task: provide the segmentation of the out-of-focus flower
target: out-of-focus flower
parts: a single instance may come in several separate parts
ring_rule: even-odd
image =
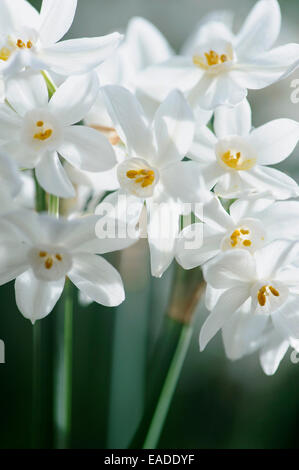
[[[152,275],[160,277],[174,258],[175,241],[179,228],[180,202],[197,202],[201,200],[201,189],[199,167],[196,162],[182,162],[192,143],[194,131],[194,120],[190,109],[182,94],[178,91],[173,91],[166,99],[157,110],[153,123],[149,124],[143,111],[137,99],[126,88],[115,86],[105,86],[102,91],[107,103],[107,107],[116,129],[122,140],[127,145],[128,157],[117,168],[117,175],[121,189],[105,199],[115,206],[119,205],[120,195],[125,194],[128,205],[135,208],[131,217],[138,221],[145,204],[148,214],[148,235],[151,254]]]
[[[3,149],[23,168],[35,168],[36,176],[41,186],[48,192],[64,198],[75,196],[74,189],[61,163],[58,154],[67,160],[71,165],[84,170],[96,172],[109,170],[115,165],[116,161],[114,150],[106,137],[97,131],[86,126],[72,125],[78,122],[86,115],[98,93],[98,80],[95,73],[70,77],[60,86],[48,103],[48,91],[44,78],[39,74],[23,72],[16,77],[8,81],[6,98],[9,104],[0,105],[0,143]]]
[[[194,37],[193,47],[188,46],[188,50],[192,50],[190,56],[181,56],[175,57],[157,66],[152,66],[139,76],[138,87],[151,97],[162,100],[171,89],[178,88],[185,92],[192,107],[199,107],[209,110],[214,109],[220,105],[237,105],[247,96],[247,89],[261,89],[284,77],[294,69],[294,64],[298,62],[299,50],[299,44],[289,44],[271,49],[279,35],[281,23],[281,15],[278,0],[259,0],[249,14],[238,34],[234,35],[226,23],[212,16],[200,26]]]
[[[13,75],[28,67],[37,70],[48,70],[64,75],[82,74],[91,71],[110,56],[115,50],[123,37],[118,33],[113,33],[102,37],[74,39],[58,42],[68,31],[73,21],[77,5],[77,0],[43,0],[40,13],[25,0],[1,0],[0,7],[0,28],[1,32],[0,47],[0,73],[5,77]]]
[[[299,281],[299,270],[294,263],[298,262],[299,250],[299,243],[286,240],[276,240],[252,254],[245,250],[238,250],[225,252],[207,264],[203,268],[205,280],[214,289],[219,290],[219,295],[212,301],[212,310],[200,331],[200,347],[202,351],[216,333],[227,324],[241,307],[247,315],[247,321],[248,336],[258,341],[261,334],[268,332],[269,326],[274,329],[278,338],[286,344],[299,339],[299,313],[298,309]],[[243,341],[249,341],[244,336]]]
[[[294,149],[299,139],[299,123],[290,119],[277,119],[255,129],[251,128],[251,110],[248,101],[244,101],[233,108],[223,106],[216,109],[214,117],[214,126],[215,134],[205,126],[197,126],[194,141],[190,153],[190,157],[200,163],[203,177],[208,188],[214,187],[215,193],[224,198],[233,198],[252,193],[271,192],[274,199],[285,199],[298,196],[298,185],[294,180],[278,170],[268,167],[268,165],[276,164],[286,159]]]
[[[189,250],[185,246],[187,240],[193,239],[192,234],[198,233],[199,229],[198,224],[191,224],[183,230],[177,244],[176,260],[186,269],[190,269],[203,264],[224,251],[242,249],[253,253],[271,241],[281,238],[292,240],[299,240],[299,201],[286,201],[274,202],[273,199],[259,196],[251,199],[240,199],[231,204],[228,214],[216,196],[212,196],[209,202],[204,205],[203,212],[203,220],[200,224],[203,234],[203,241],[202,246]]]
[[[6,205],[5,201],[14,197],[19,193],[22,187],[22,182],[16,163],[10,159],[6,152],[0,150],[0,211],[3,212],[3,209]]]
[[[51,312],[62,293],[66,276],[86,295],[95,301],[106,306],[115,306],[120,304],[125,298],[123,286],[120,276],[116,269],[103,258],[95,254],[102,254],[120,249],[127,245],[128,241],[113,239],[100,240],[96,237],[95,226],[99,218],[95,216],[87,216],[75,220],[57,219],[44,214],[37,214],[31,211],[22,210],[12,212],[2,217],[1,221],[0,272],[0,281],[1,285],[16,278],[15,288],[17,305],[22,314],[33,322],[46,316]]]

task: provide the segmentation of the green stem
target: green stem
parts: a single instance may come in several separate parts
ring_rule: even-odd
[[[42,419],[41,400],[42,383],[41,376],[41,366],[42,368],[41,359],[41,325],[39,321],[33,325],[33,352],[32,385],[32,448],[36,449],[40,448],[41,444],[41,423]]]
[[[47,85],[49,96],[49,98],[51,98],[55,92],[57,88],[53,81],[49,75],[46,71],[42,71],[41,73],[43,76]]]
[[[169,368],[156,408],[143,445],[143,449],[155,449],[159,440],[164,424],[177,384],[189,346],[192,337],[193,329],[193,325],[184,325],[181,332],[178,344]]]
[[[49,214],[50,214],[58,218],[59,218],[59,199],[58,197],[51,194],[49,195],[48,206],[48,210]]]
[[[70,447],[71,438],[72,404],[72,364],[73,342],[73,307],[72,286],[71,282],[67,279],[65,289],[66,289],[65,298],[64,334],[64,369],[65,373],[64,394],[64,432],[65,448]]]

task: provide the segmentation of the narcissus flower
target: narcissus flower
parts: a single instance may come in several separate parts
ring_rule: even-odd
[[[86,126],[73,125],[82,119],[91,107],[98,92],[98,81],[95,73],[70,77],[60,86],[48,103],[48,93],[46,84],[41,74],[23,72],[7,82],[7,100],[9,104],[0,105],[0,144],[3,150],[23,168],[35,168],[37,180],[46,191],[60,197],[73,197],[75,192],[60,160],[59,155],[67,160],[70,164],[79,169],[95,172],[110,170],[116,162],[114,150],[106,137],[97,131]]]
[[[2,212],[4,200],[7,200],[7,196],[11,198],[17,195],[20,191],[22,186],[22,182],[16,163],[12,160],[9,157],[6,153],[0,150],[0,202],[1,210]]]
[[[174,258],[175,241],[179,228],[180,202],[199,202],[201,198],[201,189],[199,167],[196,162],[181,162],[192,144],[194,129],[194,121],[192,113],[182,94],[178,91],[173,91],[159,107],[152,124],[148,123],[145,115],[138,101],[127,89],[116,86],[106,86],[101,90],[106,100],[107,107],[116,129],[122,140],[127,145],[128,157],[117,168],[117,175],[121,189],[108,198],[109,203],[118,206],[119,196],[126,195],[128,206],[134,206],[133,217],[137,221],[145,204],[149,216],[148,225],[148,235],[151,253],[151,260],[152,272],[154,276],[161,276]]]
[[[243,196],[247,194],[269,191],[275,199],[285,199],[298,196],[298,184],[282,172],[267,166],[283,162],[292,152],[299,141],[299,123],[290,119],[276,119],[252,130],[251,119],[251,110],[248,101],[244,100],[241,104],[233,108],[225,107],[220,107],[215,111],[214,126],[215,134],[205,126],[197,126],[193,144],[189,154],[191,158],[199,162],[201,166],[202,175],[208,188],[213,189],[216,194],[224,198],[231,198]]]
[[[225,252],[207,264],[204,268],[204,278],[213,289],[219,290],[219,294],[212,303],[212,310],[200,331],[200,347],[202,351],[216,333],[227,324],[234,315],[241,308],[251,316],[247,326],[251,338],[259,339],[260,335],[268,330],[269,326],[274,329],[280,339],[288,343],[299,339],[299,269],[295,265],[299,255],[299,243],[286,240],[276,240],[252,254],[245,250],[239,250]]]
[[[66,276],[86,295],[96,302],[108,306],[115,306],[120,304],[125,297],[122,281],[119,274],[114,267],[103,258],[95,254],[102,254],[128,246],[128,240],[100,240],[96,237],[95,228],[99,218],[95,216],[88,216],[73,220],[59,219],[43,214],[39,215],[31,211],[22,210],[9,213],[1,219],[0,270],[0,285],[4,284],[16,278],[15,287],[17,305],[22,314],[33,322],[46,316],[51,312],[62,293]]]
[[[189,56],[180,56],[172,58],[163,64],[151,67],[140,75],[139,84],[140,88],[151,97],[162,100],[171,89],[178,88],[185,92],[192,107],[200,107],[208,110],[212,110],[221,105],[237,105],[247,96],[247,89],[261,89],[273,83],[294,69],[293,63],[297,63],[299,54],[299,44],[289,44],[271,49],[279,35],[281,23],[281,15],[278,0],[260,0],[252,9],[237,35],[233,33],[228,25],[215,17],[211,17],[201,25],[194,37],[193,47],[187,47],[192,51]]]
[[[210,200],[203,207],[203,223],[192,224],[185,228],[178,239],[176,259],[187,270],[203,264],[224,251],[240,249],[253,253],[271,241],[282,238],[296,241],[299,237],[299,201],[284,201],[274,202],[273,199],[259,196],[251,199],[240,199],[231,204],[228,214],[216,196],[212,196]],[[188,250],[186,243],[194,238],[194,236],[202,228],[203,240],[202,245]]]
[[[118,33],[113,33],[102,37],[74,39],[58,42],[68,31],[73,21],[77,5],[77,0],[43,0],[40,13],[25,0],[0,0],[0,29],[1,33],[0,46],[0,73],[5,77],[13,75],[28,67],[37,70],[48,70],[64,75],[82,74],[91,71],[110,56],[120,43],[122,36]]]

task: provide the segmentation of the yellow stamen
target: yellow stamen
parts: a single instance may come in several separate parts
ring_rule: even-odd
[[[232,151],[229,150],[223,154],[221,158],[221,159],[229,168],[240,171],[243,170],[248,170],[252,168],[255,164],[256,160],[254,159],[244,159],[241,154],[241,152],[236,152],[235,155],[230,152]]]
[[[269,290],[272,294],[272,295],[276,296],[276,297],[280,295],[277,289],[276,289],[272,286],[267,286],[265,285],[260,288],[257,295],[258,302],[261,306],[265,306],[266,302],[266,298],[269,294]]]
[[[52,257],[48,257],[45,262],[45,268],[47,269],[51,269],[53,265],[53,261]]]
[[[226,54],[222,54],[220,55],[216,52],[213,50],[208,51],[210,52],[205,52],[204,54],[205,60],[203,57],[196,55],[193,56],[193,63],[196,65],[206,69],[212,66],[222,64],[228,61],[229,59],[227,55]]]
[[[26,46],[24,42],[20,39],[18,39],[16,43],[17,47],[20,48],[25,48]]]
[[[37,127],[42,127],[44,124],[44,122],[42,121],[38,121],[36,124]]]
[[[248,247],[251,246],[251,241],[249,240],[244,240],[243,243],[243,245]]]
[[[58,261],[62,261],[62,256],[60,254],[56,254],[56,258]]]
[[[47,129],[46,131],[37,133],[34,136],[34,138],[42,141],[46,140],[51,137],[51,136],[53,132],[51,129]]]
[[[9,58],[11,54],[11,50],[10,49],[6,47],[2,47],[0,50],[0,60],[7,61]]]
[[[34,46],[33,45],[31,41],[29,40],[27,43],[27,48],[30,49]]]
[[[278,291],[272,286],[269,286],[269,288],[271,292],[274,296],[278,296],[280,295]]]
[[[135,183],[140,184],[144,188],[151,185],[154,182],[155,178],[155,174],[153,170],[143,169],[139,169],[141,170],[131,170],[127,171],[126,176],[130,179],[135,179]],[[139,177],[136,179],[137,175]]]
[[[240,230],[241,234],[245,234],[243,235],[248,234],[250,233],[249,230],[243,229]]]
[[[47,252],[43,251],[40,251],[39,256],[42,257],[42,258],[47,256]]]

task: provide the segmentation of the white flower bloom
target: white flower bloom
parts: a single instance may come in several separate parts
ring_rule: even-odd
[[[73,125],[82,119],[90,108],[98,92],[98,81],[95,73],[70,77],[60,86],[48,103],[48,93],[45,81],[41,75],[24,72],[7,82],[7,99],[13,110],[6,104],[0,106],[0,145],[22,168],[35,168],[36,176],[41,186],[48,192],[64,198],[75,196],[74,189],[62,165],[58,154],[77,168],[93,172],[105,171],[111,169],[116,163],[114,150],[108,140],[100,133],[86,126],[77,126]]]
[[[51,312],[62,293],[66,276],[86,295],[95,301],[106,306],[115,306],[120,304],[125,298],[123,286],[119,273],[105,259],[95,254],[102,254],[127,247],[132,241],[114,239],[99,240],[95,233],[95,227],[99,218],[95,216],[89,216],[74,220],[57,219],[44,214],[39,215],[31,211],[23,211],[10,212],[1,219],[0,270],[0,285],[4,284],[16,278],[15,288],[17,305],[22,314],[33,322],[46,316]]]
[[[278,0],[259,0],[249,14],[238,34],[234,35],[228,25],[216,17],[210,17],[199,29],[195,35],[195,42],[190,55],[174,57],[163,64],[151,67],[141,74],[139,81],[140,88],[151,97],[162,100],[171,89],[178,88],[185,92],[192,107],[200,107],[211,111],[220,105],[237,105],[247,96],[247,89],[261,89],[273,83],[294,69],[293,64],[298,61],[299,51],[299,44],[289,44],[271,49],[279,35],[281,23],[281,15]]]
[[[120,43],[122,36],[118,33],[113,33],[102,37],[74,39],[58,42],[68,31],[73,21],[77,5],[77,0],[43,0],[40,14],[25,0],[1,0],[0,7],[0,73],[5,77],[13,75],[28,67],[38,71],[43,69],[64,75],[82,74],[92,70],[109,57]]]
[[[298,195],[298,186],[295,181],[283,173],[267,166],[283,162],[292,152],[299,141],[299,123],[290,119],[277,119],[252,130],[251,119],[251,111],[249,101],[245,100],[234,108],[224,107],[219,107],[215,112],[214,126],[215,134],[204,126],[197,126],[195,134],[194,142],[190,151],[190,157],[200,163],[202,171],[202,175],[207,187],[211,189],[215,185],[214,192],[218,195],[225,198],[233,198],[252,193],[271,192],[274,199],[287,199]]]
[[[177,250],[176,259],[186,270],[199,266],[213,258],[222,252],[230,250],[243,249],[253,253],[271,241],[282,238],[296,241],[299,237],[299,201],[286,201],[274,202],[273,199],[259,196],[251,199],[239,199],[230,206],[229,213],[225,210],[216,196],[212,196],[210,200],[203,207],[203,223],[194,224],[190,225],[183,230],[177,244]],[[192,235],[198,233],[201,226],[203,234],[203,241],[202,246],[192,249],[187,248],[186,241],[193,239]]]
[[[204,278],[213,289],[219,290],[219,294],[210,304],[212,311],[202,327],[200,334],[200,347],[202,351],[214,335],[229,322],[240,308],[250,316],[247,325],[251,339],[258,340],[261,334],[266,333],[269,327],[274,329],[278,336],[289,343],[299,339],[299,311],[298,307],[299,283],[299,269],[294,264],[299,255],[299,243],[286,240],[276,240],[251,255],[247,250],[238,250],[225,252],[207,264],[204,268]]]
[[[6,194],[11,198],[15,197],[20,191],[22,187],[22,183],[21,179],[16,163],[10,159],[8,155],[4,151],[0,149],[0,209],[2,213],[4,199],[6,199]]]
[[[127,145],[128,157],[116,169],[121,190],[109,197],[109,202],[117,206],[120,194],[127,195],[128,206],[132,205],[135,209],[132,216],[134,221],[138,221],[145,203],[149,215],[148,228],[148,235],[151,253],[152,275],[160,277],[174,259],[175,241],[179,227],[180,202],[197,202],[201,200],[201,191],[200,176],[197,163],[181,161],[188,151],[193,140],[194,124],[192,113],[182,94],[178,91],[173,91],[157,110],[153,123],[149,124],[143,111],[137,100],[127,89],[116,86],[105,86],[102,90],[106,100],[108,109],[117,131],[122,140]]]

